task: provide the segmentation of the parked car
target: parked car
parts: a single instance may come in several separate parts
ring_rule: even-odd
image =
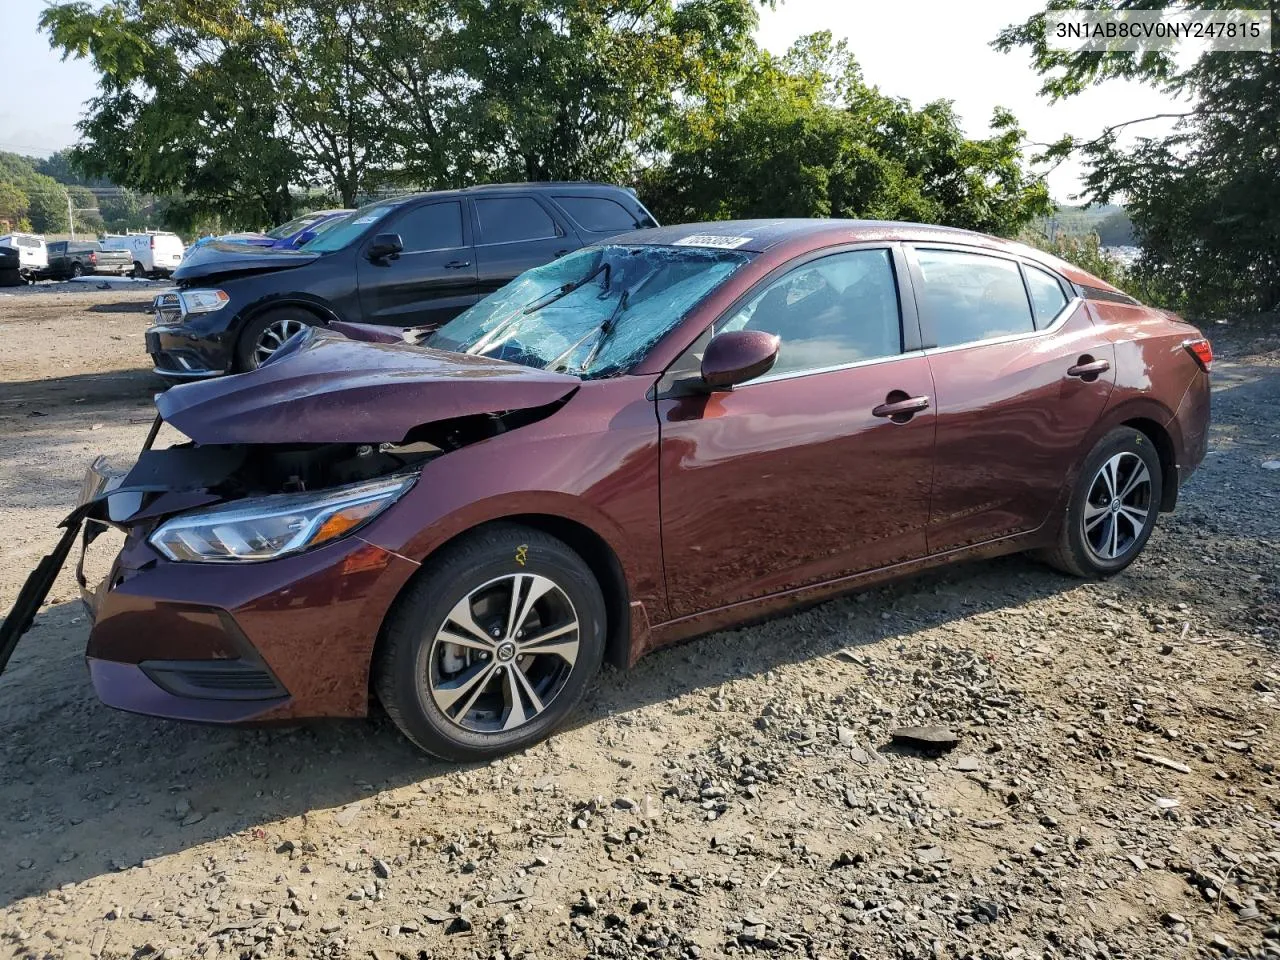
[[[131,275],[137,278],[160,277],[170,277],[183,260],[184,248],[182,241],[176,234],[163,231],[149,231],[142,233],[131,233],[123,235],[107,235],[102,241],[103,250],[123,250],[129,252],[133,265]]]
[[[355,211],[348,209],[334,209],[311,212],[300,216],[265,233],[247,232],[223,235],[219,237],[210,236],[201,238],[187,246],[184,258],[196,250],[215,240],[254,246],[294,249],[302,245],[324,230],[326,225],[341,220]]]
[[[0,287],[6,287],[23,285],[28,282],[28,278],[22,275],[20,268],[20,258],[19,251],[15,248],[0,246]]]
[[[122,250],[105,250],[98,241],[56,241],[48,244],[48,265],[40,277],[61,280],[89,275],[128,275],[133,269],[133,262],[130,252]]]
[[[94,464],[58,551],[35,574],[0,634],[0,662],[34,614],[86,521],[86,541],[110,525],[126,535],[108,578],[87,593],[94,620],[87,651],[93,684],[106,704],[138,712],[221,723],[365,714],[374,696],[411,740],[439,757],[476,761],[535,743],[568,715],[604,659],[623,666],[666,644],[961,559],[1032,550],[1060,570],[1086,577],[1109,577],[1132,563],[1206,451],[1211,347],[1191,324],[1137,302],[1102,280],[1029,247],[960,230],[884,222],[769,220],[659,228],[623,235],[531,270],[425,338],[355,324],[309,330],[248,374],[174,387],[156,398],[160,417],[192,442],[145,452],[123,479]]]
[[[607,184],[539,183],[480,187],[399,197],[372,203],[333,225],[299,249],[261,249],[217,241],[197,249],[173,275],[182,290],[155,299],[155,325],[145,335],[157,374],[176,381],[254,369],[303,327],[341,321],[435,328],[526,270],[603,238],[657,223],[631,192]]]
[[[18,274],[21,281],[28,283],[39,277],[48,265],[47,247],[43,236],[25,233],[11,233],[0,237],[0,247],[16,251],[18,260]]]

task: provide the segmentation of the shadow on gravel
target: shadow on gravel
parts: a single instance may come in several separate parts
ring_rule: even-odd
[[[253,829],[277,820],[307,815],[323,830],[333,830],[330,816],[317,811],[360,803],[362,812],[373,808],[380,792],[457,773],[461,767],[426,759],[377,711],[371,721],[322,722],[257,730],[193,726],[120,713],[102,706],[94,695],[82,659],[88,625],[79,602],[56,597],[19,648],[0,683],[0,906],[227,836],[240,835],[245,844],[280,842]],[[813,661],[815,682],[821,682],[824,658],[856,645],[887,642],[912,631],[1069,589],[1078,584],[1016,557],[962,566],[863,594],[836,599],[792,616],[706,637],[649,655],[631,672],[606,671],[568,725],[572,729],[797,661]],[[305,827],[293,841],[307,841]],[[359,812],[351,829],[358,835]]]
[[[97,313],[110,313],[114,314],[123,313],[151,313],[153,294],[144,299],[136,301],[126,301],[99,303],[88,307],[86,312]]]
[[[93,373],[71,374],[65,376],[25,381],[0,381],[0,416],[19,414],[28,415],[32,409],[46,414],[45,407],[84,403],[105,404],[124,401],[148,401],[165,387],[165,382],[149,369],[132,368]],[[97,419],[109,419],[110,411],[94,410]]]

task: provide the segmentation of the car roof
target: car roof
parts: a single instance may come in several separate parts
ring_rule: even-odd
[[[509,183],[474,185],[466,187],[426,191],[382,198],[377,200],[370,201],[370,205],[377,203],[398,204],[426,198],[437,199],[446,199],[487,193],[538,192],[549,190],[577,190],[585,192],[616,193],[620,192],[634,197],[633,192],[626,187],[600,182],[574,181],[539,181],[526,183]]]
[[[615,236],[604,242],[622,245],[663,245],[700,246],[763,253],[781,244],[796,241],[800,246],[815,249],[846,243],[878,241],[930,242],[969,246],[1026,258],[1054,270],[1074,282],[1113,291],[1117,288],[1065,261],[1025,244],[954,227],[897,221],[811,218],[777,218],[702,222],[644,229]]]

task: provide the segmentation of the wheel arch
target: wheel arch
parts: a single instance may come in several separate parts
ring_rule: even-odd
[[[1122,421],[1121,425],[1131,427],[1146,436],[1156,450],[1161,467],[1161,476],[1162,480],[1160,510],[1165,513],[1175,510],[1178,494],[1177,454],[1173,439],[1168,429],[1156,420],[1143,416],[1137,416]]]
[[[232,337],[230,350],[234,354],[239,351],[245,331],[252,322],[260,317],[280,309],[300,309],[315,316],[322,327],[342,319],[326,305],[304,296],[287,295],[265,298],[249,305],[239,312],[230,326]]]
[[[423,573],[430,560],[448,547],[495,525],[506,524],[523,525],[559,539],[581,556],[596,577],[605,601],[606,619],[606,636],[605,661],[620,669],[630,666],[633,645],[633,629],[630,593],[624,568],[614,548],[603,535],[582,521],[557,514],[541,512],[518,512],[488,518],[457,530],[434,545],[426,555],[420,558],[421,565],[418,571],[403,584],[392,603],[388,605],[378,632],[379,641],[401,598]],[[375,658],[380,642],[375,642],[372,654]]]

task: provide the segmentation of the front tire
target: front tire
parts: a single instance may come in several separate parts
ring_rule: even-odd
[[[448,547],[429,561],[395,604],[384,625],[373,665],[373,688],[386,711],[406,737],[429,754],[452,761],[483,761],[533,745],[548,736],[580,701],[603,659],[606,633],[605,604],[598,582],[579,555],[555,537],[521,525],[503,523],[489,526]]]
[[[306,327],[316,325],[317,317],[304,309],[286,307],[269,311],[254,318],[244,327],[237,341],[235,353],[235,372],[243,372],[256,369],[291,337]]]
[[[1106,434],[1085,459],[1072,492],[1057,544],[1041,556],[1044,561],[1057,569],[1083,578],[1103,578],[1116,574],[1133,562],[1144,548],[1154,528],[1160,504],[1163,479],[1159,456],[1148,436],[1132,427],[1120,427]]]

